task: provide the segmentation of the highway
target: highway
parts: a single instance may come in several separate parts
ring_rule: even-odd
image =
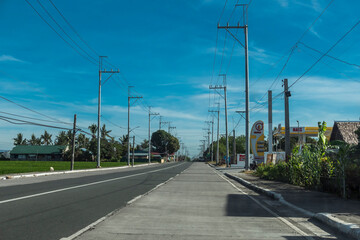
[[[59,239],[63,237],[67,237],[111,212],[126,206],[127,202],[138,196],[147,192],[156,186],[188,168],[192,163],[171,163],[165,164],[115,170],[78,173],[55,175],[35,178],[13,179],[0,182],[0,239],[29,239]]]

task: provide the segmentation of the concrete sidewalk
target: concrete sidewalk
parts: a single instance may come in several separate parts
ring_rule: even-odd
[[[341,226],[341,224],[351,226],[352,233],[350,235],[353,237],[359,238],[360,228],[357,226],[360,226],[360,201],[342,199],[335,195],[323,192],[314,191],[308,190],[302,187],[280,182],[261,179],[249,173],[239,172],[239,170],[224,169],[220,172],[227,173],[244,180],[249,183],[255,187],[255,190],[259,190],[273,198],[282,198],[287,202],[306,211],[314,215],[322,213],[321,214],[326,217],[327,216],[336,222],[341,223],[338,230],[348,231]],[[272,193],[280,194],[282,195],[272,195]],[[323,222],[327,222],[326,218]],[[257,186],[260,189],[256,189]]]
[[[241,193],[225,180],[215,173],[213,169],[202,163],[194,163],[189,168],[169,182],[108,217],[85,232],[78,236],[74,236],[67,239],[84,239],[88,240],[109,239],[167,239],[188,239],[195,240],[200,239],[204,240],[235,239],[303,239],[302,235],[287,225],[276,216],[267,211],[258,203],[246,195]]]

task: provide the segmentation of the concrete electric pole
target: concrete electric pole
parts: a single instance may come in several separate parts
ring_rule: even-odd
[[[219,117],[220,111],[220,103],[218,103],[218,110],[208,110],[208,112],[217,113],[217,149],[216,160],[216,164],[219,164],[219,137],[220,129],[219,131],[220,121],[219,123],[220,119]]]
[[[128,164],[130,167],[130,107],[131,99],[140,99],[143,97],[139,96],[131,96],[131,94],[130,89],[134,86],[128,86],[128,142],[127,146],[128,152]]]
[[[97,168],[99,168],[101,167],[100,162],[100,137],[101,139],[100,133],[101,115],[101,89],[102,83],[101,76],[102,78],[102,73],[111,73],[111,74],[104,82],[104,83],[115,73],[119,73],[119,70],[113,71],[114,70],[107,71],[106,69],[102,70],[102,59],[107,57],[105,56],[99,56],[99,82],[98,101],[98,113],[97,140]]]
[[[288,79],[284,79],[283,82],[284,91],[285,107],[285,153],[286,161],[288,161],[291,153],[290,144],[290,132],[289,113],[289,97],[291,96],[291,92],[288,89]]]
[[[224,91],[224,96],[222,96],[224,98],[225,102],[225,126],[226,136],[225,134],[226,142],[226,165],[228,168],[229,156],[229,150],[228,133],[228,129],[227,104],[226,86],[226,76],[225,74],[221,74],[218,76],[223,76],[223,85],[209,86],[209,89],[223,89]],[[221,94],[219,95],[221,96]]]
[[[151,111],[151,107],[149,107],[149,123],[148,138],[148,155],[149,165],[151,162],[151,116],[156,116],[160,114],[158,113],[152,113]]]
[[[246,133],[246,149],[245,156],[246,154],[245,161],[245,169],[249,169],[250,151],[250,130],[249,126],[250,122],[249,98],[249,68],[248,47],[248,34],[247,15],[247,11],[248,5],[246,4],[236,4],[235,7],[239,6],[243,8],[243,23],[241,26],[238,22],[238,25],[234,26],[229,26],[229,23],[225,26],[220,26],[218,23],[218,29],[224,29],[229,33],[244,47],[245,51],[245,91],[246,95],[245,99],[246,111],[246,125],[245,129]],[[236,36],[231,33],[229,29],[244,29],[244,34],[245,42],[244,46],[236,37]]]

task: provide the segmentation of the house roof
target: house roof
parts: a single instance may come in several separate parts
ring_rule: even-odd
[[[13,154],[62,154],[66,147],[67,146],[57,145],[50,145],[46,146],[34,145],[17,145],[12,149],[10,153]]]
[[[330,139],[330,141],[339,140],[343,141],[349,144],[353,144],[357,145],[358,144],[358,140],[357,136],[355,132],[360,126],[360,121],[335,121],[334,124],[333,130]]]

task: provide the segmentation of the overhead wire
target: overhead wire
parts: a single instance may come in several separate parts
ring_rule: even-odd
[[[35,8],[28,0],[25,0],[28,4],[37,14],[56,34],[68,45],[74,50],[81,56],[86,59],[90,62],[95,65],[99,64],[98,63],[85,55],[84,55],[77,49],[71,44],[57,31],[56,30],[51,24],[47,21],[46,20]]]

